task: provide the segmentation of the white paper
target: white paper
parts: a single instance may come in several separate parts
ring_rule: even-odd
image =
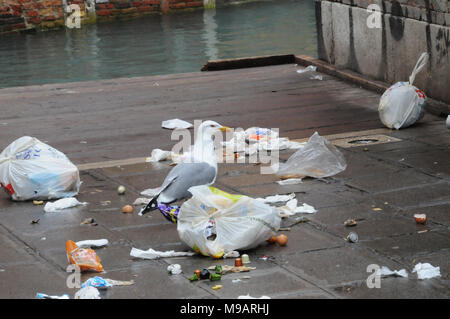
[[[44,207],[44,211],[48,213],[53,212],[58,212],[65,209],[75,207],[79,205],[87,205],[87,202],[79,202],[76,198],[72,197],[68,197],[70,198],[65,198],[58,200],[54,202],[47,202],[45,206]]]
[[[180,265],[178,264],[172,264],[170,265],[169,265],[167,269],[169,273],[173,275],[177,275],[183,272],[182,271],[182,270]]]
[[[264,198],[257,198],[257,200],[260,200],[266,203],[271,203],[286,202],[295,198],[295,193],[291,193],[293,194],[285,195],[276,195],[268,196]]]
[[[298,202],[298,200],[296,199],[292,199],[287,202],[285,206],[279,207],[279,211],[284,214],[288,216],[291,216],[300,213],[312,214],[317,212],[314,207],[304,203],[300,206],[297,206]]]
[[[323,77],[320,75],[314,75],[309,77],[311,78],[309,79],[316,80],[323,80]]]
[[[141,192],[140,195],[149,197],[153,197],[154,196],[159,192],[160,188],[160,187],[156,188],[153,188],[147,189]]]
[[[236,258],[240,257],[240,253],[237,251],[232,251],[225,253],[223,257],[224,258]]]
[[[383,265],[380,271],[380,275],[383,277],[393,276],[396,277],[401,277],[408,278],[408,274],[406,270],[404,269],[391,271],[388,267],[384,266]]]
[[[276,182],[280,185],[291,185],[298,184],[302,183],[302,178],[291,178],[289,179],[287,179],[278,181]]]
[[[90,248],[101,247],[105,246],[109,244],[109,241],[106,239],[100,239],[96,240],[85,240],[77,242],[76,243],[77,246],[83,248]]]
[[[168,129],[187,129],[192,127],[193,125],[190,123],[180,119],[170,119],[172,120],[167,120],[162,122],[162,127]]]
[[[91,286],[87,286],[87,287],[81,289],[75,293],[74,299],[101,299],[100,296],[100,294],[97,288]]]
[[[435,267],[428,263],[418,263],[414,268],[412,272],[417,272],[418,279],[430,279],[435,277],[439,277],[441,276],[440,271],[440,267]]]
[[[134,248],[133,247],[130,253],[130,256],[137,258],[148,259],[154,259],[170,257],[191,256],[195,255],[195,252],[176,252],[172,250],[163,252],[162,251],[158,251],[151,249],[151,248],[146,251]]]
[[[146,205],[150,202],[151,199],[147,198],[138,198],[133,202],[133,206]]]
[[[317,67],[312,65],[309,65],[309,66],[303,69],[299,69],[295,72],[299,73],[303,73],[311,71],[316,71],[317,69]]]
[[[166,151],[159,149],[153,149],[150,157],[146,159],[146,162],[157,162],[166,160],[170,158],[171,153],[170,151]]]

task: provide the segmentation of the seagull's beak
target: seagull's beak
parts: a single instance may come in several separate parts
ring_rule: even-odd
[[[222,132],[231,132],[232,130],[231,128],[226,126],[223,126],[218,129]]]

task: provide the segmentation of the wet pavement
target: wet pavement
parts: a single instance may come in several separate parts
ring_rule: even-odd
[[[325,75],[323,81],[312,80],[306,75],[297,74],[294,64],[250,69],[66,84],[0,90],[0,101],[9,106],[0,122],[0,150],[14,139],[26,134],[37,137],[64,152],[77,164],[83,164],[136,158],[125,165],[94,165],[79,172],[83,182],[78,200],[89,202],[87,206],[51,214],[29,202],[11,202],[3,191],[0,195],[0,282],[0,298],[33,298],[37,292],[58,295],[68,292],[72,297],[77,290],[67,288],[65,241],[107,238],[111,244],[96,250],[105,269],[102,277],[120,280],[135,280],[135,285],[111,288],[102,294],[104,298],[233,298],[248,294],[257,297],[265,295],[275,298],[449,298],[450,277],[450,131],[446,129],[443,119],[428,115],[418,124],[405,130],[393,131],[383,128],[376,111],[379,95]],[[280,128],[280,135],[295,139],[307,138],[316,130],[337,145],[345,138],[379,134],[398,139],[387,143],[340,148],[347,161],[347,170],[333,177],[324,179],[305,179],[301,185],[278,186],[275,175],[259,175],[259,167],[252,164],[219,164],[219,173],[215,186],[226,191],[256,197],[295,192],[299,200],[315,207],[319,212],[307,216],[309,222],[298,224],[283,232],[290,239],[286,247],[266,243],[247,252],[256,271],[225,275],[220,283],[224,287],[216,292],[211,288],[217,282],[203,281],[191,283],[188,279],[194,270],[217,264],[233,264],[233,259],[217,260],[201,256],[170,258],[152,261],[134,259],[129,256],[131,248],[181,251],[190,249],[179,240],[175,225],[156,212],[140,217],[135,214],[121,214],[121,207],[134,201],[142,190],[159,186],[170,168],[168,161],[155,164],[141,162],[155,148],[169,149],[175,142],[170,140],[171,132],[160,128],[160,121],[176,117],[191,121],[195,119],[213,119],[227,126],[247,128],[254,125]],[[408,270],[409,278],[383,278],[380,288],[368,288],[366,284],[369,264]],[[421,281],[410,271],[419,262],[440,266],[442,277]],[[165,269],[172,263],[181,264],[183,275],[170,276]],[[416,213],[427,213],[428,223],[417,226],[412,215]],[[359,234],[359,243],[349,243],[343,240],[351,230]],[[342,223],[349,218],[358,219],[357,227],[345,228]],[[93,217],[99,226],[79,225],[87,217]],[[126,195],[119,196],[116,190],[119,185],[126,185]],[[282,151],[279,158],[286,160],[292,152]],[[96,273],[83,273],[82,280],[92,277]],[[282,222],[285,227],[293,222],[291,218]],[[251,276],[235,284],[231,280]],[[40,218],[39,223],[31,225],[29,221]],[[261,258],[265,255],[274,257],[265,261]]]

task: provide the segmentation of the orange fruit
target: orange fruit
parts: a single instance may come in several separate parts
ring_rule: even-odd
[[[288,240],[287,236],[283,234],[281,234],[276,237],[276,239],[277,243],[281,246],[283,246],[287,244]]]

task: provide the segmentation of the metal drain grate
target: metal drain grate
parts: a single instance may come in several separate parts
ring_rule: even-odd
[[[369,146],[374,145],[401,141],[401,139],[395,138],[387,135],[377,134],[378,135],[356,136],[347,138],[337,139],[330,141],[335,145],[343,148],[347,148],[363,146]]]

